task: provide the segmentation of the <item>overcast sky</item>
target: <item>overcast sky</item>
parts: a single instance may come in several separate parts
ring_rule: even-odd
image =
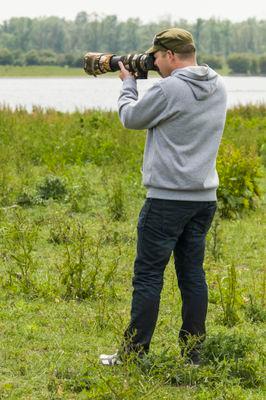
[[[170,17],[172,21],[182,18],[192,22],[199,18],[207,19],[213,17],[235,21],[241,21],[253,16],[259,19],[266,19],[266,0],[260,0],[245,1],[235,0],[222,0],[218,1],[210,0],[169,0],[165,1],[155,0],[130,0],[132,1],[120,0],[46,0],[42,1],[36,0],[0,0],[0,22],[8,19],[14,16],[18,17],[23,16],[34,17],[49,16],[54,15],[68,19],[73,19],[79,11],[85,11],[91,13],[95,12],[100,15],[117,15],[120,20],[124,20],[131,17],[139,17],[142,22],[155,21],[164,17]]]

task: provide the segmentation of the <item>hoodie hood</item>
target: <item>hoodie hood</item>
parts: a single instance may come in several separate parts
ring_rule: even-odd
[[[179,69],[175,69],[171,74],[171,76],[174,76],[185,81],[192,91],[195,98],[200,101],[206,99],[210,96],[216,91],[217,87],[217,83],[218,77],[217,73],[213,70],[207,65],[203,65],[199,66],[192,66]]]

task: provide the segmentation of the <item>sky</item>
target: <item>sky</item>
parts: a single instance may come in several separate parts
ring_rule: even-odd
[[[85,11],[89,14],[96,13],[101,16],[110,15],[117,15],[119,20],[125,20],[129,18],[138,18],[145,23],[151,21],[155,22],[166,17],[173,22],[181,18],[193,22],[198,18],[208,19],[212,17],[223,19],[229,19],[234,22],[244,20],[251,17],[255,17],[258,19],[266,19],[266,0],[260,0],[245,1],[235,0],[222,0],[218,1],[212,0],[189,0],[185,1],[171,0],[164,1],[156,0],[152,1],[148,0],[133,0],[129,1],[123,0],[46,0],[42,1],[34,0],[0,0],[0,22],[15,17],[27,16],[28,17],[41,17],[55,15],[69,20],[73,20],[78,12]]]

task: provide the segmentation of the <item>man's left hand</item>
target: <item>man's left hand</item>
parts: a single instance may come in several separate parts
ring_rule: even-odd
[[[130,72],[126,69],[121,61],[119,61],[118,64],[120,68],[119,77],[122,81],[127,78],[130,77],[131,77],[135,78],[134,74]]]

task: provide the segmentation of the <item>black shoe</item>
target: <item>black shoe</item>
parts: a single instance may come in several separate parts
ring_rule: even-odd
[[[202,363],[200,356],[198,353],[192,353],[194,354],[187,355],[186,358],[186,364],[184,365],[198,367],[203,364]]]

